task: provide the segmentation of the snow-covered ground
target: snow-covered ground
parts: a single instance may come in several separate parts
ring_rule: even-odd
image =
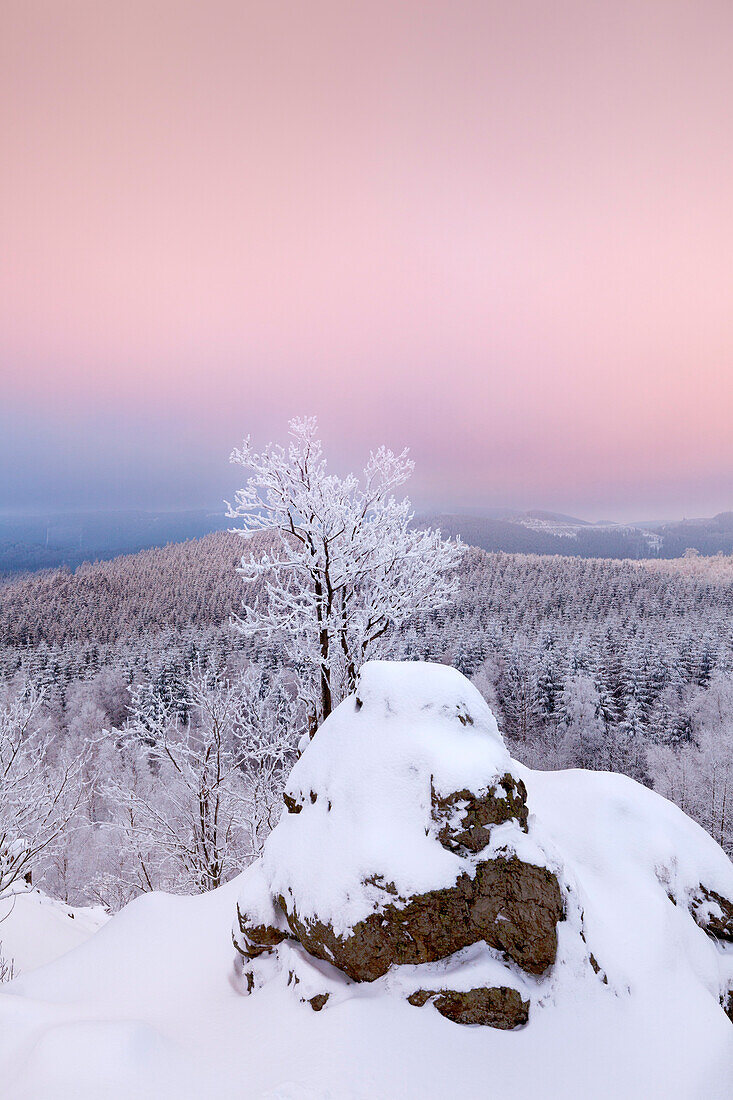
[[[230,928],[239,884],[236,880],[214,893],[192,899],[151,894],[135,901],[83,945],[0,993],[0,1076],[13,1100],[96,1100],[140,1098],[265,1097],[280,1100],[326,1100],[464,1095],[607,1100],[730,1100],[733,1069],[733,1028],[709,993],[691,983],[684,964],[674,964],[653,991],[642,982],[632,995],[610,995],[602,984],[589,982],[559,1006],[537,1011],[527,1027],[514,1033],[452,1024],[429,1006],[418,1010],[399,997],[374,996],[366,986],[362,995],[316,1014],[283,984],[273,983],[247,998],[235,990]],[[674,938],[661,955],[674,960]],[[626,928],[627,939],[633,944],[633,927]]]
[[[46,964],[83,943],[107,921],[108,917],[102,908],[74,908],[45,895],[41,891],[27,887],[19,887],[13,897],[0,899],[0,950],[7,963],[12,962],[15,976],[18,977]]]
[[[411,1007],[391,973],[373,983],[350,983],[318,1013],[301,1000],[302,988],[286,984],[288,962],[309,967],[334,982],[333,967],[307,959],[299,945],[289,940],[272,957],[272,979],[244,997],[230,937],[242,876],[214,893],[193,898],[151,895],[136,900],[82,944],[42,968],[24,975],[0,992],[0,1081],[12,1100],[212,1097],[323,1100],[464,1096],[581,1100],[729,1100],[733,1094],[733,1026],[720,1007],[720,992],[733,977],[733,951],[710,938],[692,919],[688,903],[700,882],[728,897],[733,889],[733,867],[709,836],[669,802],[621,776],[581,772],[535,773],[513,764],[527,786],[532,828],[569,891],[568,918],[558,926],[558,958],[548,975],[533,980],[529,1024],[512,1032],[454,1024],[431,1006]],[[492,755],[504,752],[487,727]],[[480,970],[473,946],[464,961]],[[299,816],[290,815],[286,831],[294,830]],[[588,950],[593,952],[599,972],[588,965]]]

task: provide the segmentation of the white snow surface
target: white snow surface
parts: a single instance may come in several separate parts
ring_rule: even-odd
[[[223,1097],[304,1100],[470,1096],[543,1100],[729,1100],[733,1094],[733,1027],[719,1006],[720,993],[733,978],[733,952],[710,939],[691,917],[687,904],[701,883],[724,896],[733,897],[733,865],[708,835],[666,800],[620,776],[576,771],[540,774],[511,764],[527,785],[532,829],[552,865],[560,868],[568,918],[559,925],[558,961],[544,978],[532,979],[481,943],[429,967],[398,967],[374,983],[355,984],[290,940],[256,963],[258,989],[246,997],[229,935],[236,898],[243,891],[253,910],[268,915],[266,860],[215,893],[193,898],[148,895],[132,903],[83,944],[48,965],[0,988],[0,1081],[11,1100]],[[361,710],[350,700],[322,728],[294,770],[291,790],[309,795],[311,779],[336,794],[349,791],[359,812],[371,804],[366,786],[377,777],[364,746],[369,736],[399,764],[391,789],[398,797],[419,791],[401,770],[412,748],[418,751],[417,773],[436,766],[440,781],[474,772],[484,785],[508,768],[495,725],[453,674],[437,672],[477,720],[473,727],[432,713],[446,698],[436,690],[425,713],[414,675],[431,681],[431,667],[407,673],[413,702],[395,698],[402,671],[377,669],[360,686]],[[413,988],[464,988],[498,983],[516,986],[531,1002],[529,1025],[512,1032],[456,1025],[440,1016],[431,1004],[415,1009],[405,996]],[[358,716],[367,716],[362,758],[338,743],[353,734]],[[373,851],[346,829],[344,859],[360,861]],[[409,816],[401,820],[411,852],[421,852]],[[323,1010],[315,1013],[305,999],[323,991],[332,994]],[[337,762],[362,763],[342,788]],[[452,744],[449,760],[439,749],[439,724]],[[306,811],[282,819],[307,821]],[[601,972],[588,965],[591,951]],[[435,865],[427,877],[444,872]]]
[[[101,907],[72,907],[29,886],[18,884],[12,896],[0,897],[0,943],[3,956],[8,963],[12,960],[16,977],[51,962],[57,957],[82,944],[110,918]]]

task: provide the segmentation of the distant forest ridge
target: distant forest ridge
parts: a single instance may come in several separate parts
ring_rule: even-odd
[[[585,558],[638,559],[669,559],[681,557],[689,550],[696,550],[704,556],[733,553],[733,512],[724,512],[710,518],[630,525],[610,521],[591,523],[581,519],[543,511],[531,511],[480,516],[438,514],[419,516],[419,523],[440,528],[445,536],[460,537],[468,544],[491,552],[523,553],[570,556]]]
[[[733,554],[733,512],[724,512],[710,518],[630,525],[611,522],[591,522],[570,516],[540,510],[521,512],[496,508],[483,516],[441,513],[417,515],[416,522],[424,526],[439,526],[445,535],[462,538],[465,543],[492,552],[524,553],[615,559],[668,559],[680,557],[692,549],[704,555]],[[0,515],[0,577],[64,566],[73,569],[85,562],[109,560],[120,555],[163,546],[227,529],[231,523],[223,513],[200,509],[181,512],[124,511],[33,516]]]
[[[237,570],[243,552],[267,539],[266,533],[253,535],[246,543],[234,533],[215,532],[205,536],[96,563],[84,563],[72,572],[66,569],[45,570],[8,579],[0,588],[0,657],[15,648],[131,644],[144,636],[169,635],[165,646],[174,646],[173,637],[206,630],[223,631],[227,648],[239,645],[228,622],[239,610],[248,593]],[[559,621],[574,617],[569,604],[580,601],[580,620],[589,618],[601,626],[610,613],[625,620],[629,614],[625,603],[643,593],[644,614],[657,622],[667,619],[668,630],[677,615],[688,623],[691,609],[704,610],[699,628],[709,629],[712,616],[722,616],[722,629],[728,636],[733,599],[733,556],[697,556],[636,562],[494,552],[470,550],[461,569],[471,616],[483,609],[487,596],[474,594],[471,577],[478,570],[483,582],[497,574],[512,576],[501,596],[493,595],[488,604],[502,618],[517,611],[517,594],[522,592],[522,620],[533,610],[543,619]],[[552,583],[542,596],[538,591],[550,577]]]

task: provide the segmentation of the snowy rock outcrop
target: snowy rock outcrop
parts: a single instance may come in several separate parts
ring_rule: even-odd
[[[363,667],[355,695],[344,701],[322,726],[293,769],[284,794],[286,812],[266,843],[263,856],[245,872],[234,931],[244,992],[252,992],[270,980],[283,980],[316,1010],[369,990],[402,997],[415,1007],[429,1004],[454,1022],[510,1029],[527,1023],[534,1005],[549,1006],[575,985],[592,982],[610,996],[628,995],[636,980],[628,938],[659,935],[653,924],[683,917],[682,932],[709,991],[728,1010],[733,983],[733,869],[722,851],[675,807],[623,777],[583,773],[533,773],[510,759],[490,709],[475,688],[455,670],[438,664],[371,662]],[[596,879],[606,865],[606,882]]]
[[[397,967],[419,967],[440,962],[478,944],[527,975],[542,975],[556,961],[558,922],[564,918],[564,904],[558,879],[529,821],[525,786],[506,750],[493,717],[481,695],[455,670],[442,666],[372,662],[362,669],[357,692],[329,718],[293,769],[285,793],[286,814],[269,839],[262,860],[249,870],[239,906],[234,941],[249,964],[292,939],[312,958],[332,966],[353,982],[373,982]],[[431,1000],[439,1011],[453,1019],[512,1027],[527,1020],[528,1000],[507,978],[501,985],[463,989],[410,988],[407,998],[415,1005]],[[245,970],[250,990],[258,983],[254,967]],[[317,994],[315,1008],[325,1004]]]

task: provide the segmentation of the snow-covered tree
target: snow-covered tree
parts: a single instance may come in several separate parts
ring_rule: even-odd
[[[7,696],[0,704],[0,895],[8,895],[23,880],[29,880],[40,860],[47,854],[72,821],[81,797],[81,762],[79,758],[54,761],[52,752],[53,730],[44,729],[42,718],[43,693],[32,687],[26,691]]]
[[[514,639],[511,649],[504,659],[500,685],[502,708],[506,721],[506,733],[513,740],[520,743],[525,743],[537,732],[542,722],[542,714],[539,703],[537,684],[537,662],[524,637]]]
[[[342,478],[328,472],[314,417],[291,420],[289,447],[270,444],[259,454],[247,438],[231,459],[251,471],[246,486],[238,492],[228,515],[242,521],[241,533],[268,532],[265,540],[251,543],[242,560],[241,574],[253,587],[254,599],[245,604],[235,624],[245,634],[278,639],[285,648],[292,666],[304,670],[304,686],[313,721],[319,724],[353,687],[358,668],[391,628],[416,612],[447,606],[457,593],[456,568],[463,552],[460,544],[444,541],[439,531],[414,528],[410,500],[393,495],[411,476],[414,465],[405,450],[397,455],[383,446],[371,453],[361,479],[352,474]]]
[[[282,808],[281,788],[294,758],[295,704],[281,683],[269,685],[253,670],[230,682],[197,667],[185,679],[186,716],[183,720],[178,700],[161,699],[145,687],[132,692],[131,717],[124,730],[123,774],[107,783],[106,791],[117,809],[116,828],[130,854],[135,877],[132,885],[141,892],[162,887],[187,892],[202,892],[218,887],[258,852]]]
[[[592,680],[588,675],[578,674],[567,681],[560,699],[561,720],[558,729],[559,739],[559,761],[563,767],[596,769],[602,766],[606,733],[600,710],[600,696]]]
[[[697,818],[727,851],[733,850],[733,677],[716,674],[710,680],[707,688],[697,690],[691,704],[693,732],[697,750]]]

